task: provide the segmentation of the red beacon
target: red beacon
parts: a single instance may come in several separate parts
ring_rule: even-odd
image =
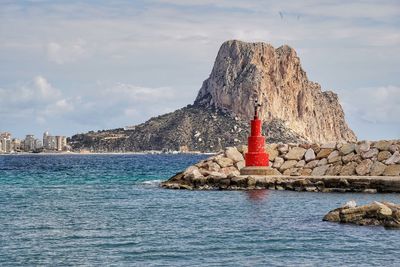
[[[258,108],[261,106],[256,99],[255,104],[255,112],[253,120],[251,120],[251,133],[248,139],[248,151],[245,155],[245,165],[246,167],[241,170],[241,174],[245,175],[246,174],[263,175],[268,168],[269,164],[269,156],[265,150],[265,138],[262,134],[262,122],[258,116]]]

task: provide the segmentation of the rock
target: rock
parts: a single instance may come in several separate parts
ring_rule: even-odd
[[[322,158],[324,159],[319,160],[317,166],[321,166],[329,164],[328,163],[328,162],[326,158]]]
[[[342,157],[342,159],[343,163],[347,164],[349,162],[353,160],[355,155],[352,151],[351,153]]]
[[[329,154],[329,155],[327,159],[328,159],[328,163],[334,163],[340,161],[341,161],[341,156],[339,155],[339,151],[335,150],[333,151]]]
[[[301,176],[310,176],[312,172],[312,169],[304,168],[303,170],[302,168],[300,172]]]
[[[311,148],[315,151],[314,152],[318,154],[319,153],[321,149],[319,145],[317,144],[311,144]]]
[[[288,175],[293,176],[300,176],[301,174],[301,168],[290,168],[292,169],[288,169],[290,170],[290,174]]]
[[[315,159],[316,157],[314,150],[311,148],[309,148],[306,152],[304,156],[306,162],[309,162]]]
[[[320,160],[315,160],[308,162],[305,166],[305,168],[309,168],[312,169],[316,167],[319,161]]]
[[[277,156],[279,155],[279,150],[278,152],[277,147],[276,145],[268,144],[265,147],[266,153],[270,154],[269,155],[269,159],[270,161],[274,161]]]
[[[229,158],[223,157],[219,157],[215,159],[217,160],[216,161],[221,168],[226,168],[224,167],[232,166],[233,164],[233,160]]]
[[[383,175],[386,176],[399,176],[400,174],[400,165],[398,164],[394,165],[388,165],[385,169]]]
[[[389,150],[388,148],[389,152],[394,153],[397,151],[399,151],[400,147],[399,149],[399,145],[392,144],[389,148]]]
[[[285,156],[286,159],[291,160],[301,160],[303,157],[306,151],[306,149],[299,147],[293,147],[293,148],[289,150],[289,151]]]
[[[174,182],[183,180],[184,176],[184,172],[181,172],[177,173],[168,180],[168,182]]]
[[[220,170],[221,169],[220,165],[215,162],[210,161],[209,160],[206,164],[208,170],[214,172],[216,172]]]
[[[313,170],[311,174],[313,176],[321,176],[325,175],[326,172],[329,167],[328,165],[322,165],[324,166],[319,166],[313,169]]]
[[[341,146],[340,150],[339,150],[341,155],[347,155],[355,151],[355,147],[356,147],[354,143],[346,143]]]
[[[385,170],[386,166],[386,165],[378,161],[377,161],[375,162],[374,162],[371,168],[370,175],[373,176],[379,176],[383,174]]]
[[[230,159],[234,162],[237,163],[235,162],[243,161],[244,159],[243,155],[238,151],[236,147],[228,147],[227,149],[226,147],[225,153],[226,157]]]
[[[239,170],[245,167],[245,161],[244,160],[242,161],[236,162],[235,165],[238,170]]]
[[[323,221],[336,222],[340,222],[340,219],[339,210],[333,210],[335,211],[331,211],[323,217]]]
[[[185,169],[184,174],[185,175],[190,173],[194,173],[192,172],[196,170],[198,171],[200,169],[196,166],[189,166],[189,167]]]
[[[242,153],[243,157],[248,151],[248,146],[246,145],[239,145],[237,148],[240,153]]]
[[[357,154],[361,154],[363,152],[368,152],[366,151],[370,150],[370,142],[366,141],[362,141],[364,142],[361,142],[357,145],[355,149]]]
[[[319,159],[325,158],[329,156],[330,154],[331,152],[332,154],[333,149],[327,148],[322,148],[318,154],[317,154],[316,158]]]
[[[285,161],[281,166],[279,169],[280,172],[281,170],[281,172],[291,168],[296,167],[294,166],[298,163],[297,162],[296,160],[287,160],[289,161]]]
[[[378,161],[384,161],[391,157],[392,155],[393,154],[388,151],[381,151],[380,153],[379,151],[378,157]]]
[[[280,153],[281,154],[287,153],[289,150],[289,146],[286,144],[281,144],[279,145],[278,146],[278,150]]]
[[[186,172],[185,173],[184,180],[191,181],[191,180],[200,178],[205,177],[200,173],[199,169],[194,169],[189,172],[184,171]]]
[[[400,227],[400,223],[397,219],[397,212],[400,207],[399,205],[395,205],[392,203],[389,205],[379,202],[374,202],[367,205],[359,206],[355,206],[353,202],[349,207],[345,206],[331,211],[324,216],[323,220],[328,221],[344,223],[351,223],[359,225],[379,225],[391,227]],[[365,191],[369,189],[363,190]]]
[[[379,152],[380,151],[376,148],[371,148],[371,149],[365,152],[361,152],[361,155],[363,159],[369,159],[374,157],[378,157],[377,156]]]
[[[342,166],[341,165],[337,165],[335,166],[330,166],[326,172],[326,174],[324,175],[334,176],[338,175],[338,173],[339,175],[342,169]]]
[[[276,157],[273,165],[273,168],[280,168],[284,162],[284,159],[280,157]]]
[[[355,200],[351,200],[345,203],[345,204],[340,207],[342,208],[355,208],[357,205]]]
[[[252,187],[256,185],[257,179],[255,177],[249,176],[247,178],[247,185],[248,187]]]
[[[267,174],[266,175],[276,176],[278,175],[282,175],[277,169],[271,168],[267,170]]]
[[[336,148],[336,142],[328,142],[330,143],[326,143],[322,145],[321,146],[322,149],[332,149],[332,150]]]
[[[239,170],[236,167],[232,166],[228,166],[230,167],[225,167],[220,170],[220,172],[224,173],[226,176],[230,174],[239,175],[240,175],[240,174]]]
[[[298,162],[297,163],[295,167],[298,168],[303,168],[305,165],[305,160],[301,160]]]
[[[317,187],[313,186],[306,186],[305,189],[305,191],[310,192],[318,192],[318,191]]]
[[[225,178],[228,176],[223,172],[211,172],[209,175],[209,177],[211,177],[215,179],[220,179]]]
[[[389,150],[389,148],[392,144],[394,142],[390,141],[382,140],[377,142],[372,146],[374,147],[381,151],[385,151]]]
[[[307,150],[307,149],[311,148],[311,144],[307,143],[301,143],[303,144],[299,144],[298,146],[303,148]]]
[[[376,194],[377,192],[377,190],[376,189],[372,189],[369,188],[365,189],[361,192],[371,194]]]
[[[373,164],[372,160],[368,159],[364,159],[356,168],[356,172],[357,174],[362,176],[367,175],[370,171],[371,168]]]
[[[374,201],[373,203],[379,206],[378,215],[385,217],[393,215],[392,214],[392,210],[388,207],[382,203],[380,202]]]
[[[283,175],[286,176],[290,176],[292,172],[292,169],[287,169],[283,171]]]
[[[389,165],[393,164],[400,163],[400,153],[399,151],[395,151],[397,152],[394,152],[392,156],[388,159],[385,162],[385,164]]]
[[[342,176],[350,176],[355,175],[357,164],[358,163],[353,162],[349,162],[349,163],[342,167],[340,174]]]

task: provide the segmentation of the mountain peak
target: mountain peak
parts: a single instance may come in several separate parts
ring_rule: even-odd
[[[228,40],[221,45],[210,76],[203,83],[194,104],[198,106],[212,107],[226,111],[246,120],[250,120],[253,115],[253,103],[256,98],[262,105],[260,113],[263,120],[267,122],[276,119],[285,121],[291,129],[313,142],[344,141],[355,141],[356,137],[344,120],[344,113],[340,105],[336,94],[329,92],[322,92],[319,84],[309,81],[295,50],[286,44],[276,49],[271,44],[259,42],[251,43],[235,40]]]

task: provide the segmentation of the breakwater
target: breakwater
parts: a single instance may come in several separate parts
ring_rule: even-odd
[[[383,140],[374,142],[368,141],[363,141],[355,143],[299,144],[268,144],[265,148],[270,157],[270,164],[269,175],[264,176],[252,175],[240,175],[240,170],[245,166],[244,155],[247,151],[247,146],[229,147],[224,151],[190,166],[182,172],[178,173],[167,181],[161,184],[162,187],[174,189],[223,189],[232,190],[265,188],[283,190],[333,192],[400,192],[400,140]]]

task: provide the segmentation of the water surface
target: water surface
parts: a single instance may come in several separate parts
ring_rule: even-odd
[[[360,266],[375,265],[400,266],[400,231],[389,230],[379,227],[363,227],[325,222],[320,221],[324,214],[352,198],[362,204],[375,200],[386,200],[400,203],[400,194],[330,194],[264,190],[254,191],[189,191],[160,189],[157,185],[159,180],[164,180],[189,165],[209,156],[202,155],[20,155],[16,156],[0,156],[0,266],[68,265],[163,266],[167,265],[182,266],[263,266],[267,265],[286,266]]]

